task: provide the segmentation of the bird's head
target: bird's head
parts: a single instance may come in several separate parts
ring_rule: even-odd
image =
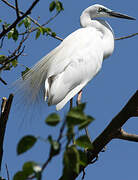
[[[131,20],[135,20],[136,19],[127,15],[116,12],[104,6],[98,4],[94,4],[96,5],[93,5],[89,7],[85,10],[84,9],[84,13],[88,13],[89,14],[91,18],[104,17],[111,17],[122,18]]]

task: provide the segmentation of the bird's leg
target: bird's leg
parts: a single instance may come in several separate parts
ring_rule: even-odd
[[[81,91],[79,91],[77,99],[77,107],[80,103],[81,104],[82,93],[82,89]]]
[[[90,141],[91,142],[92,142],[88,131],[88,127],[85,127],[85,132],[87,136]]]
[[[81,104],[82,93],[82,89],[78,94],[77,101],[77,107],[80,103]],[[87,136],[91,143],[91,139],[88,131],[88,127],[86,127],[85,130],[85,132]]]

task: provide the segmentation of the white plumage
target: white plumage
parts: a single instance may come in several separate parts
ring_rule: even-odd
[[[61,44],[44,57],[28,72],[24,76],[24,80],[20,80],[20,89],[24,92],[23,95],[28,99],[30,103],[34,103],[37,99],[42,100],[45,95],[45,100],[47,100],[49,105],[56,105],[56,109],[59,110],[73,97],[98,73],[101,68],[103,60],[112,54],[114,47],[114,37],[112,29],[106,21],[98,19],[100,17],[106,17],[115,16],[130,19],[135,19],[128,16],[113,12],[113,11],[101,5],[96,4],[96,5],[91,6],[84,10],[80,18],[80,22],[82,27],[71,34],[62,41]]]

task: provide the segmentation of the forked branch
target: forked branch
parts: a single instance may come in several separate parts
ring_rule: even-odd
[[[32,10],[39,1],[40,0],[35,0],[29,8],[22,16],[18,16],[16,20],[7,28],[6,29],[4,28],[2,32],[0,34],[0,39],[8,33],[11,29],[16,27],[17,24],[29,14],[30,14]],[[19,14],[19,11],[18,12]]]
[[[126,140],[137,142],[138,142],[138,135],[130,134],[126,133],[123,129],[122,131],[122,127],[127,121],[129,119],[132,117],[138,117],[138,89],[135,94],[132,96],[128,102],[124,107],[112,120],[109,124],[104,130],[93,142],[93,146],[94,146],[93,150],[88,152],[88,162],[89,162],[85,167],[81,167],[80,169],[80,173],[95,159],[102,150],[112,139],[117,138],[121,139]],[[74,173],[74,175],[72,179],[73,180],[79,175]]]

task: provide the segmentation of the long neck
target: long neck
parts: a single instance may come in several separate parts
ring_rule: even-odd
[[[110,56],[112,53],[114,49],[114,34],[112,29],[109,24],[105,21],[100,19],[90,19],[95,17],[92,17],[92,13],[87,10],[83,12],[80,18],[80,23],[83,28],[91,27],[96,29],[97,31],[101,32],[103,45],[104,55],[104,59]]]

